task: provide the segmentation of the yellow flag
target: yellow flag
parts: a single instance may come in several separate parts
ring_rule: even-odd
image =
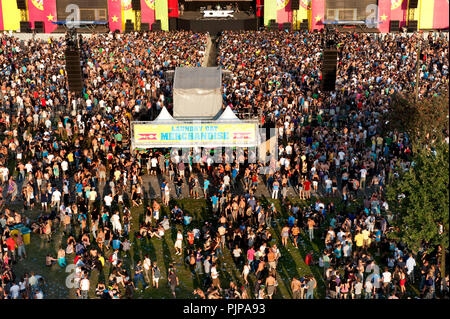
[[[17,7],[17,1],[15,0],[0,0],[1,3],[3,15],[3,25],[4,30],[8,30],[17,31],[20,29],[20,12],[18,8]]]

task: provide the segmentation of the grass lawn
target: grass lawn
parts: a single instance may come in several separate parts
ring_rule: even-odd
[[[171,226],[171,230],[167,231],[163,238],[141,239],[136,238],[134,234],[138,229],[140,218],[143,218],[144,209],[143,206],[131,208],[133,218],[129,237],[132,243],[131,249],[126,257],[121,253],[125,268],[134,275],[133,268],[138,260],[142,260],[147,253],[152,261],[157,261],[162,273],[159,288],[148,288],[143,292],[141,284],[135,294],[135,298],[152,298],[159,299],[172,298],[167,282],[167,270],[169,263],[174,262],[180,281],[180,287],[176,290],[177,298],[193,298],[192,290],[201,286],[204,279],[203,275],[192,274],[188,266],[184,262],[185,255],[179,256],[175,254],[174,244],[178,228],[182,229],[186,238],[187,233],[181,225]],[[279,200],[266,199],[263,195],[260,199],[263,206],[270,205],[273,201],[279,213],[273,221],[271,245],[276,243],[282,255],[277,268],[279,286],[273,298],[292,298],[290,287],[290,282],[293,276],[300,277],[307,274],[313,274],[318,283],[315,298],[325,298],[325,286],[323,274],[323,269],[316,265],[308,266],[304,263],[305,256],[311,249],[314,253],[314,260],[317,261],[324,247],[321,231],[316,231],[314,241],[310,242],[306,234],[302,229],[300,245],[297,250],[290,240],[286,249],[281,244],[281,229],[288,217],[288,213],[280,204]],[[66,287],[66,279],[70,273],[57,265],[50,267],[45,267],[45,255],[50,252],[54,258],[62,240],[64,249],[66,239],[60,231],[53,235],[52,243],[47,243],[36,234],[31,234],[31,243],[26,247],[28,258],[14,266],[16,274],[19,278],[25,272],[33,271],[46,279],[45,298],[76,298],[75,291]],[[228,288],[230,280],[241,286],[243,282],[241,276],[242,268],[236,266],[227,247],[224,248],[224,255],[219,262],[219,270],[222,288]],[[176,203],[186,212],[190,213],[193,218],[193,224],[213,219],[208,203],[203,199],[172,200],[171,207]],[[106,259],[105,266],[101,272],[95,270],[91,272],[91,284],[90,297],[95,299],[95,289],[98,281],[107,282],[110,272],[110,264],[107,260],[112,253],[112,249],[102,252]],[[307,201],[300,201],[291,197],[290,201],[305,207],[315,201],[315,197]],[[253,285],[256,280],[254,274],[249,274],[249,293],[252,297]],[[161,216],[169,215],[169,208],[161,205],[162,209]],[[337,210],[340,209],[339,199],[333,199]],[[74,255],[67,257],[67,264],[73,263]],[[36,217],[38,212],[25,212],[30,217]],[[326,204],[333,200],[328,198],[320,198]],[[355,209],[358,204],[354,202],[349,209]],[[417,288],[412,289],[417,293]],[[327,227],[327,223],[321,227]],[[187,246],[184,242],[183,248]]]

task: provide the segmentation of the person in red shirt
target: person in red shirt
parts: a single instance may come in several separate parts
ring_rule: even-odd
[[[313,260],[313,253],[312,251],[308,253],[305,258],[305,264],[309,266],[310,265],[312,264]]]
[[[311,182],[307,179],[306,178],[303,184],[303,188],[305,192],[306,198],[307,199],[309,199],[311,196]]]
[[[13,260],[14,263],[15,259],[15,255],[16,243],[13,237],[11,236],[6,240],[6,244],[8,249],[8,253],[9,257]]]

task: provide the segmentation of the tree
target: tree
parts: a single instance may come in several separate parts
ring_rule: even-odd
[[[422,247],[427,247],[428,251],[435,251],[440,247],[441,254],[440,267],[442,276],[445,277],[445,256],[449,241],[449,142],[449,110],[448,89],[444,89],[440,94],[436,94],[431,98],[415,101],[413,96],[395,95],[385,116],[386,129],[406,132],[410,138],[412,146],[412,159],[411,168],[405,172],[400,169],[396,169],[400,176],[387,186],[386,195],[390,206],[395,215],[394,225],[396,229],[391,235],[404,243],[412,250],[416,252]]]
[[[392,235],[407,245],[412,251],[417,252],[422,246],[427,246],[430,251],[436,251],[440,246],[441,250],[441,275],[445,278],[445,251],[448,247],[449,239],[449,144],[444,141],[435,143],[432,147],[416,148],[411,167],[408,171],[404,172],[387,187],[387,197],[389,205],[395,214],[394,224],[395,230]]]
[[[449,130],[449,99],[448,90],[444,90],[440,94],[435,95],[431,98],[415,101],[414,96],[398,94],[394,95],[391,102],[388,107],[387,111],[384,115],[385,130],[392,131],[406,132],[413,142],[413,151],[418,148],[422,147],[424,142],[428,143],[441,140],[448,136]]]

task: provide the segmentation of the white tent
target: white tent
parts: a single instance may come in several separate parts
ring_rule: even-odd
[[[173,118],[167,110],[166,107],[163,107],[159,114],[154,121],[150,122],[153,124],[167,124],[178,123],[178,121]]]
[[[217,122],[228,122],[237,121],[241,122],[241,121],[235,114],[229,106],[226,107],[226,108],[220,116],[216,121]]]

